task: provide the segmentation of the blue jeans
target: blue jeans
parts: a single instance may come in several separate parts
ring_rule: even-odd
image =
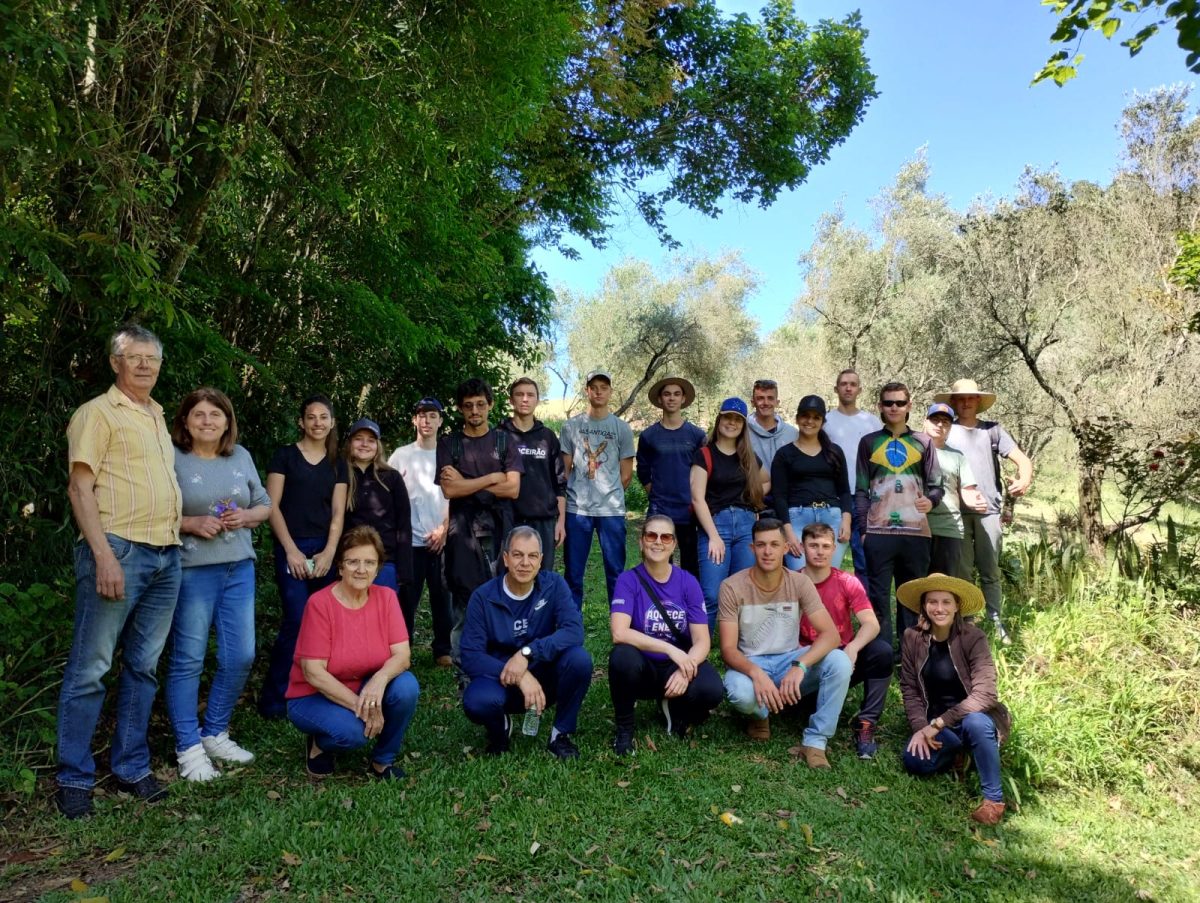
[[[529,670],[542,686],[546,699],[546,706],[556,706],[554,727],[564,734],[576,732],[579,712],[592,679],[593,663],[591,656],[582,645],[566,648],[555,661],[534,663]],[[497,678],[484,676],[472,679],[463,694],[464,712],[470,721],[486,726],[490,734],[500,733],[505,714],[518,714],[525,711],[524,698],[520,688],[503,686]]]
[[[949,769],[953,766],[957,754],[965,748],[973,755],[980,781],[982,794],[985,799],[998,802],[1003,801],[1000,771],[999,743],[995,723],[987,713],[977,712],[966,715],[958,725],[944,728],[934,738],[942,743],[941,748],[933,752],[929,759],[921,759],[909,752],[906,747],[902,754],[902,762],[908,773],[925,777]]]
[[[830,526],[834,531],[835,540],[841,527],[842,513],[840,507],[793,507],[788,510],[790,524],[796,534],[798,540],[802,538],[803,527],[813,523],[821,523]],[[789,554],[785,556],[785,565],[792,570],[802,570],[805,565],[804,555],[796,556]],[[831,563],[832,567],[839,568],[848,544],[837,542]]]
[[[710,540],[705,530],[699,529],[697,544],[700,574],[699,578],[706,604],[710,633],[715,637],[719,590],[722,581],[733,574],[750,567],[755,563],[752,542],[752,531],[756,518],[755,513],[745,508],[731,507],[722,510],[712,517],[717,532],[725,545],[725,556],[720,564],[713,563],[709,557]]]
[[[801,695],[817,692],[816,708],[803,735],[803,744],[825,750],[829,739],[833,736],[849,685],[853,668],[847,655],[840,649],[834,649],[809,670],[801,683]],[[764,706],[760,706],[755,697],[753,682],[749,676],[731,668],[725,673],[724,684],[729,704],[738,712],[760,718],[768,718],[769,710]],[[809,647],[802,647],[787,652],[766,655],[748,656],[749,660],[766,672],[774,684],[778,687],[796,659],[807,653]]]
[[[369,742],[364,733],[365,723],[352,711],[318,693],[307,696],[287,700],[288,717],[297,728],[314,739],[321,751],[333,753],[361,748]],[[389,681],[381,702],[384,725],[377,737],[371,757],[372,761],[381,765],[391,765],[395,760],[415,711],[419,694],[419,683],[410,671],[406,671]]]
[[[90,790],[95,782],[95,763],[90,747],[106,694],[103,679],[111,667],[117,645],[122,647],[122,664],[117,686],[117,717],[110,758],[111,769],[118,779],[132,784],[151,773],[147,733],[152,704],[157,689],[156,668],[171,627],[180,585],[180,555],[178,546],[161,547],[135,543],[107,533],[108,542],[124,573],[124,598],[115,601],[101,598],[96,589],[96,561],[86,541],[77,542],[74,551],[76,598],[72,646],[64,673],[57,716],[58,785]]]
[[[391,561],[384,561],[380,567],[379,572],[373,582],[376,585],[387,587],[399,594],[399,586],[397,581],[397,577],[395,563]]]
[[[626,524],[624,515],[604,516],[589,516],[568,512],[565,519],[564,564],[565,578],[577,606],[582,610],[584,574],[591,547],[593,531],[598,535],[602,555],[608,598],[610,603],[616,579],[625,568],[626,552]]]
[[[281,618],[278,632],[271,650],[267,669],[258,703],[259,712],[266,718],[283,717],[286,712],[285,694],[287,689],[302,616],[309,597],[335,580],[337,576],[333,569],[323,578],[298,580],[288,572],[286,551],[277,542],[274,547],[275,575],[280,597]],[[310,558],[325,547],[327,540],[323,537],[293,539],[300,551]]]
[[[199,743],[202,736],[216,736],[227,730],[233,711],[248,678],[255,656],[255,567],[253,558],[235,562],[183,568],[178,602],[171,631],[169,664],[167,670],[164,695],[168,714],[176,739],[176,751],[181,752]],[[210,632],[216,626],[217,666],[210,688],[202,731],[198,717],[199,688]]]
[[[866,557],[861,534],[857,527],[852,526],[850,546],[855,576],[863,587],[866,592],[868,587]]]

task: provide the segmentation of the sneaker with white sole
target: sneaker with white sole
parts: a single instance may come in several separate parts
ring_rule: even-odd
[[[177,753],[179,776],[185,780],[195,782],[207,782],[219,777],[220,773],[214,766],[204,748],[201,744],[195,744],[187,749]]]
[[[241,747],[229,737],[229,733],[226,731],[214,736],[202,737],[201,742],[205,751],[210,759],[240,764],[247,764],[254,761],[255,757],[253,753]]]

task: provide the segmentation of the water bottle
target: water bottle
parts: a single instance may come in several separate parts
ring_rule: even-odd
[[[522,733],[527,736],[537,736],[540,725],[540,716],[536,708],[531,706],[526,712],[522,724]]]

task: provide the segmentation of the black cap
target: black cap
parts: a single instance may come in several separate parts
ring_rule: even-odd
[[[802,412],[811,411],[817,413],[823,418],[826,416],[826,405],[824,400],[821,396],[815,395],[807,395],[802,398],[798,405],[796,414],[797,418]]]

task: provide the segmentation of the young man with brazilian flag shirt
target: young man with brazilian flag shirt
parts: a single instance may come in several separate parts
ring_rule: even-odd
[[[916,618],[897,604],[896,630],[893,635],[890,600],[893,576],[897,585],[927,576],[929,566],[931,534],[926,514],[941,501],[944,491],[937,459],[926,438],[913,432],[906,424],[912,401],[906,384],[891,381],[880,389],[879,411],[885,428],[862,437],[857,451],[854,525],[863,539],[866,556],[868,595],[881,627],[880,635],[898,648],[897,639]]]

